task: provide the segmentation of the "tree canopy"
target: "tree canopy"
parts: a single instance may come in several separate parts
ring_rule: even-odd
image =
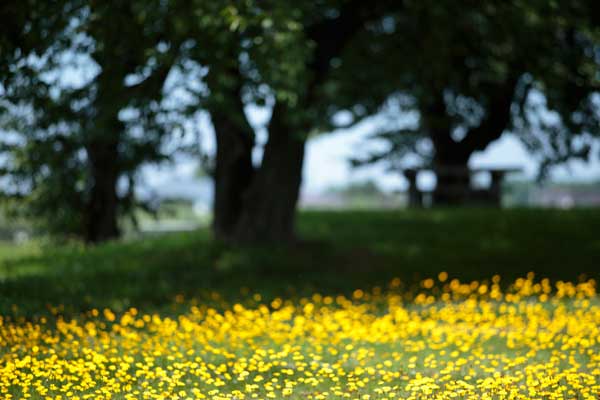
[[[388,149],[354,160],[358,164],[384,161],[396,170],[406,166],[406,154],[417,154],[422,165],[445,166],[466,165],[473,152],[483,150],[505,132],[512,132],[524,142],[529,150],[542,160],[540,174],[546,173],[549,166],[574,158],[587,159],[594,140],[600,133],[599,97],[599,27],[593,2],[580,1],[560,4],[555,2],[459,2],[432,4],[425,2],[408,3],[401,13],[388,15],[380,24],[371,26],[346,56],[353,61],[343,64],[349,68],[340,72],[342,84],[339,89],[349,101],[336,109],[352,110],[357,120],[373,114],[385,107],[398,115],[409,113],[418,116],[416,123],[404,125],[391,124],[375,135],[389,143]],[[376,83],[367,67],[373,64],[378,66]],[[406,57],[389,57],[394,52]]]
[[[161,160],[161,141],[172,128],[161,116],[167,111],[161,106],[165,80],[177,58],[175,38],[170,33],[171,29],[161,2],[123,2],[105,3],[69,2],[71,14],[58,39],[50,37],[46,52],[37,57],[21,58],[13,79],[4,88],[12,123],[10,134],[2,143],[6,152],[11,194],[25,199],[28,212],[35,216],[42,216],[51,230],[81,236],[91,242],[119,236],[117,218],[134,207],[133,181],[137,169],[142,163]]]
[[[119,236],[119,220],[145,204],[135,195],[141,166],[164,161],[173,154],[172,142],[201,113],[208,113],[215,131],[216,151],[209,162],[215,185],[213,230],[220,239],[248,242],[294,239],[294,214],[301,184],[305,142],[310,135],[341,127],[337,114],[346,112],[349,126],[384,111],[394,118],[375,135],[389,144],[386,150],[355,159],[356,164],[387,162],[392,169],[404,168],[409,154],[416,155],[420,164],[442,168],[466,166],[472,153],[484,149],[506,132],[514,132],[541,161],[542,174],[549,166],[573,158],[587,159],[600,130],[600,34],[597,7],[592,0],[567,2],[527,1],[454,2],[374,0],[368,3],[353,0],[216,2],[204,0],[97,1],[85,0],[6,2],[0,5],[0,76],[0,124],[4,132],[0,142],[0,161],[4,196],[21,199],[21,209],[42,222],[53,232],[74,235],[93,243]],[[248,121],[247,108],[260,105],[270,110],[262,159],[257,163],[253,156],[258,128]],[[406,112],[415,117],[410,125],[400,123]],[[464,180],[452,178],[447,185],[465,185]]]

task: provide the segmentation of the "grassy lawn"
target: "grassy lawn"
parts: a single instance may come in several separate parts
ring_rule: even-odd
[[[207,232],[164,235],[88,248],[76,244],[61,246],[30,244],[22,246],[0,245],[0,398],[68,399],[75,398],[105,399],[288,398],[515,398],[598,398],[600,391],[600,304],[594,284],[600,277],[600,211],[590,210],[438,210],[385,212],[313,212],[301,214],[299,228],[303,241],[291,247],[235,248],[211,240]]]

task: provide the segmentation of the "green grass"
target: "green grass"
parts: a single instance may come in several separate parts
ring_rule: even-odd
[[[118,311],[133,306],[160,309],[170,303],[176,294],[183,294],[187,297],[210,298],[210,291],[216,291],[232,302],[246,287],[261,293],[267,299],[277,296],[293,296],[319,292],[325,294],[349,293],[357,287],[366,288],[384,284],[397,275],[407,282],[434,275],[443,270],[462,280],[485,279],[499,273],[505,283],[532,270],[541,278],[576,280],[582,275],[597,278],[600,274],[600,210],[465,210],[353,212],[305,212],[299,217],[299,231],[303,241],[291,247],[237,248],[214,242],[206,231],[167,235],[86,248],[80,245],[58,246],[29,244],[24,246],[0,245],[0,315],[16,314],[28,316],[43,314],[49,305],[63,304],[67,313],[108,306]]]
[[[198,398],[193,390],[215,399],[238,398],[238,391],[261,398],[283,398],[288,383],[295,388],[289,399],[332,398],[388,399],[386,390],[400,398],[452,398],[505,397],[508,389],[525,397],[585,398],[600,391],[598,345],[599,300],[591,282],[564,285],[577,292],[564,297],[557,291],[549,298],[544,294],[550,283],[539,283],[535,293],[531,276],[501,295],[489,279],[498,273],[504,286],[534,270],[536,283],[545,277],[573,281],[600,277],[597,259],[600,252],[600,211],[590,210],[464,210],[360,212],[305,212],[298,218],[301,241],[292,246],[232,247],[212,240],[208,231],[145,237],[86,248],[82,244],[56,245],[34,243],[18,246],[0,243],[0,397],[22,398],[28,392],[32,399],[61,398]],[[448,272],[450,281],[421,279],[438,276],[440,271]],[[471,285],[457,285],[451,279],[479,280]],[[378,289],[398,276],[403,284]]]

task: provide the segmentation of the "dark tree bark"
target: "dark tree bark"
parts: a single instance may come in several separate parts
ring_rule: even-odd
[[[244,208],[237,225],[234,240],[240,242],[289,242],[295,240],[295,213],[301,185],[306,137],[311,126],[310,121],[291,123],[290,111],[286,105],[278,102],[274,107],[269,125],[269,138],[264,150],[262,163],[244,197]],[[366,22],[376,18],[386,7],[365,7],[363,3],[357,0],[345,3],[336,18],[326,19],[307,28],[307,36],[314,42],[315,46],[312,59],[306,64],[310,75],[299,107],[304,111],[314,108],[320,86],[327,78],[331,69],[331,60],[339,55],[347,44]]]
[[[91,141],[86,147],[87,153],[90,160],[91,178],[91,186],[90,195],[85,214],[85,227],[84,238],[87,243],[97,243],[119,237],[120,233],[118,225],[118,211],[119,201],[117,191],[117,184],[119,173],[116,161],[118,148],[118,141],[113,139],[109,133],[105,138],[100,137]]]
[[[434,148],[433,168],[436,174],[437,183],[433,195],[433,203],[437,205],[456,205],[465,203],[470,184],[468,173],[468,162],[471,153],[468,148],[453,139],[451,134],[453,121],[447,112],[443,96],[438,95],[422,109],[422,117]]]
[[[286,121],[288,109],[279,102],[274,108],[269,127],[269,138],[264,150],[262,164],[244,197],[244,208],[239,220],[234,239],[239,242],[288,242],[294,240],[294,216],[301,182],[305,140],[304,133],[291,130]]]
[[[252,150],[254,146],[254,137],[251,127],[247,124],[242,108],[237,117],[230,114],[224,114],[217,111],[211,113],[211,117],[215,131],[216,139],[216,162],[214,174],[215,189],[213,207],[213,230],[215,237],[221,240],[229,240],[234,233],[242,211],[243,203],[243,196],[251,182],[254,172],[252,161]]]
[[[121,172],[119,146],[124,128],[124,124],[119,119],[118,114],[120,110],[126,103],[126,97],[122,90],[121,79],[125,78],[126,72],[120,64],[106,66],[97,79],[98,83],[98,92],[94,106],[96,113],[88,122],[88,131],[84,137],[89,169],[89,193],[84,202],[83,218],[84,228],[84,239],[86,243],[95,244],[120,237],[120,231],[118,222],[120,201],[117,191],[117,183]],[[107,65],[103,57],[96,60],[101,65]]]
[[[216,145],[215,163],[213,173],[214,188],[212,229],[215,237],[220,240],[229,241],[234,234],[243,209],[243,197],[254,176],[254,168],[252,160],[252,153],[255,143],[254,132],[246,117],[242,100],[243,78],[238,66],[234,63],[222,69],[227,79],[220,75],[208,74],[208,86],[213,91],[221,94],[222,98],[220,102],[209,106],[209,112],[215,133]],[[230,49],[227,63],[238,58],[238,49]]]
[[[469,200],[471,188],[470,177],[468,162],[471,153],[463,151],[457,145],[457,153],[447,152],[434,156],[434,168],[436,175],[437,182],[433,195],[433,202],[437,205],[451,205],[453,206],[466,204]]]
[[[269,137],[265,147],[261,164],[257,171],[252,171],[250,160],[252,141],[230,122],[233,115],[221,117],[212,112],[217,139],[217,153],[215,181],[214,230],[217,237],[226,238],[238,242],[289,242],[295,239],[294,225],[295,213],[301,184],[306,136],[311,126],[310,120],[291,123],[290,110],[284,103],[276,102],[268,129]],[[379,7],[367,6],[358,0],[346,2],[337,17],[324,19],[306,29],[307,36],[315,43],[312,59],[306,65],[310,75],[298,108],[304,112],[315,107],[315,102],[318,98],[318,90],[329,74],[332,59],[338,56],[349,41],[367,21],[374,19],[386,9],[385,1],[378,3]],[[239,100],[241,88],[237,87],[232,97],[237,98],[234,115],[243,116],[243,106]],[[240,71],[232,71],[239,76]],[[230,106],[234,103],[228,100]]]

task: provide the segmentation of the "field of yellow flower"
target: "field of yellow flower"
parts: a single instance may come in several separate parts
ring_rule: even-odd
[[[221,305],[215,308],[202,301],[176,296],[170,313],[147,313],[142,309],[131,308],[124,312],[96,308],[73,318],[62,317],[59,306],[48,317],[0,317],[0,399],[263,399],[267,398],[432,399],[576,399],[600,399],[600,303],[594,279],[574,283],[536,279],[532,274],[501,287],[500,277],[464,283],[443,273],[420,282],[418,287],[408,288],[397,278],[386,286],[354,291],[351,296],[330,296],[315,294],[311,297],[262,301],[261,294],[249,292],[246,301],[229,304],[217,293],[211,294]]]

